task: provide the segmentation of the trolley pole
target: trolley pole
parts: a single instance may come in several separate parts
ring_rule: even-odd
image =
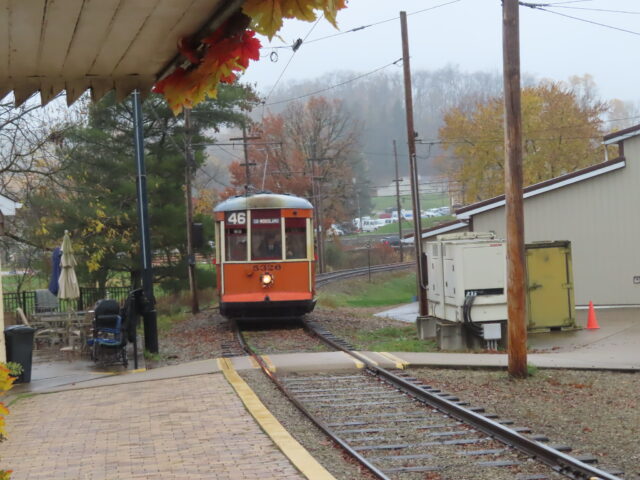
[[[527,377],[527,353],[526,346],[527,340],[526,321],[524,223],[523,202],[522,135],[519,36],[519,0],[503,0],[503,56],[505,115],[505,188],[506,210],[507,272],[508,342],[508,371],[511,376],[522,378]]]
[[[402,263],[404,260],[403,252],[402,233],[402,217],[401,212],[400,189],[399,184],[400,180],[399,175],[398,162],[396,142],[394,138],[393,143],[393,147],[395,166],[395,173],[396,193],[397,208],[398,222],[398,227],[400,243],[399,247],[400,253],[400,262]]]
[[[188,273],[191,298],[191,310],[193,315],[199,313],[199,304],[197,292],[196,273],[196,264],[195,255],[193,250],[192,229],[193,220],[192,191],[192,179],[193,161],[191,153],[191,130],[190,110],[188,107],[184,112],[185,140],[185,198],[186,202],[187,244]]]
[[[403,65],[406,115],[409,156],[413,214],[414,228],[414,240],[416,256],[416,263],[419,309],[420,316],[427,316],[426,284],[427,280],[423,267],[422,251],[419,182],[418,181],[417,165],[415,139],[416,134],[414,130],[410,61],[406,13],[402,10],[400,13],[403,57]]]
[[[244,164],[240,165],[245,167],[245,195],[248,195],[251,184],[250,167],[257,165],[254,163],[250,163],[248,153],[248,140],[255,140],[262,138],[259,136],[247,137],[246,122],[243,121],[242,132],[243,130],[243,136],[241,137],[230,138],[230,141],[236,141],[243,140]]]

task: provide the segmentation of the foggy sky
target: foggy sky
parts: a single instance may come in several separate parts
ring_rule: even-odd
[[[615,98],[639,102],[637,50],[640,45],[640,14],[579,10],[583,8],[640,12],[640,0],[612,0],[548,1],[570,8],[553,8],[554,12],[590,20],[639,33],[627,33],[524,7],[520,7],[521,67],[523,73],[533,74],[537,78],[567,80],[569,76],[589,73],[594,77],[600,96],[606,100]],[[356,32],[316,41],[315,39],[339,33],[323,18],[318,24],[287,20],[280,34],[281,39],[263,40],[263,59],[251,64],[243,80],[257,84],[258,91],[267,94],[283,72],[279,87],[291,80],[313,78],[332,71],[343,70],[365,73],[397,60],[402,56],[399,19]],[[483,71],[502,72],[501,0],[459,0],[454,3],[409,16],[408,21],[412,70],[441,68],[447,65],[457,65],[465,72]],[[400,10],[410,13],[450,2],[451,0],[350,0],[349,6],[337,15],[341,32],[361,26],[397,17]],[[297,52],[288,67],[284,70],[292,54],[291,48],[272,50],[270,46],[290,45],[299,37],[308,39]],[[278,61],[273,63],[269,57],[272,51],[278,52]],[[400,65],[386,68],[387,72],[402,71]]]

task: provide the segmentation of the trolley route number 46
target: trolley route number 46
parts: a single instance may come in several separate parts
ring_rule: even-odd
[[[242,225],[246,224],[246,212],[233,212],[229,214],[227,219],[227,223],[234,225]]]

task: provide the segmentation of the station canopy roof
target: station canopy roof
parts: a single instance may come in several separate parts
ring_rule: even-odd
[[[0,0],[0,99],[13,91],[16,105],[20,105],[38,90],[44,105],[65,89],[69,106],[89,88],[95,101],[114,88],[120,101],[136,88],[144,96],[149,92],[153,84],[181,61],[177,45],[182,37],[201,38],[214,30],[242,5],[243,0]]]

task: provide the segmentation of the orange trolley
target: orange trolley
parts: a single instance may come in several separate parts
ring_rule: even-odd
[[[286,194],[259,193],[251,195],[231,197],[214,208],[217,279],[221,314],[231,318],[247,319],[296,318],[312,311],[315,305],[315,272],[313,226],[313,207],[306,199]]]

